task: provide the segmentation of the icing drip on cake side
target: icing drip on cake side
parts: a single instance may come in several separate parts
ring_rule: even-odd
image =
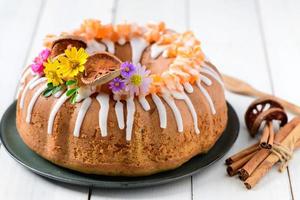
[[[120,45],[124,45],[126,43],[126,39],[124,37],[120,37],[122,38],[119,38],[118,43]]]
[[[127,109],[127,113],[126,130],[126,140],[129,141],[130,141],[132,136],[132,132],[134,120],[135,109],[135,105],[134,102],[133,97],[129,97],[126,101]]]
[[[141,59],[142,54],[145,49],[149,44],[148,43],[145,39],[138,37],[134,37],[136,38],[132,38],[130,41],[131,46],[132,50],[132,62],[135,66],[136,65],[140,62],[140,57]]]
[[[76,99],[76,102],[79,102],[86,98],[91,96],[91,95],[95,93],[95,88],[92,86],[83,86],[81,87],[80,87],[78,91],[78,95]]]
[[[149,111],[150,110],[150,106],[148,102],[145,97],[146,96],[139,96],[138,99],[140,103],[145,111]]]
[[[159,97],[155,94],[151,94],[152,99],[155,104],[156,105],[159,116],[160,122],[160,127],[164,129],[167,127],[167,116],[166,109],[163,103]]]
[[[204,68],[200,69],[200,72],[203,73],[209,74],[211,76],[223,87],[224,87],[224,84],[221,78],[217,73],[218,72],[215,72],[212,68],[205,65],[201,66]]]
[[[29,89],[31,90],[41,83],[47,81],[47,78],[43,77],[42,77],[38,79],[29,85]]]
[[[108,52],[114,54],[115,52],[115,47],[114,43],[110,40],[107,39],[103,39],[102,42],[106,45]]]
[[[22,109],[24,107],[24,103],[27,92],[31,84],[36,81],[39,77],[40,76],[36,76],[32,78],[27,84],[24,88],[21,96],[20,103],[20,108]]]
[[[117,121],[118,125],[121,130],[124,129],[125,126],[124,121],[124,113],[123,104],[124,103],[120,102],[120,100],[117,100],[115,107],[115,114],[116,112]]]
[[[163,51],[167,49],[169,46],[170,45],[160,45],[156,43],[154,43],[151,47],[150,52],[151,50],[150,55],[152,59],[156,59],[159,55],[163,53]]]
[[[88,110],[92,102],[92,100],[89,96],[88,98],[84,99],[80,108],[78,112],[76,120],[74,129],[73,134],[75,137],[79,137],[81,126],[86,114],[86,113]]]
[[[23,72],[20,82],[22,85],[25,81],[26,77],[30,74],[32,74],[32,71],[30,67],[24,69],[27,69]]]
[[[52,134],[52,131],[55,118],[57,113],[61,107],[69,97],[66,95],[66,91],[57,101],[54,106],[53,106],[51,111],[50,114],[48,121],[47,133],[50,134]]]
[[[102,52],[106,50],[106,49],[105,45],[104,45],[100,43],[95,40],[91,40],[87,45],[86,52],[87,50],[87,53],[91,55],[92,54],[95,52]]]
[[[175,103],[174,99],[167,94],[163,94],[163,98],[169,106],[171,109],[174,115],[176,123],[177,123],[177,128],[178,132],[183,132],[183,123],[182,116],[178,108]]]
[[[193,105],[193,104],[188,96],[183,91],[182,93],[176,92],[172,92],[172,96],[177,99],[184,100],[187,106],[188,107],[193,119],[194,127],[196,133],[199,134],[200,132],[199,128],[198,127],[198,119],[197,114]]]
[[[31,117],[33,108],[38,98],[43,92],[47,87],[47,84],[45,84],[37,90],[33,95],[27,108],[26,122],[29,123],[31,122]]]
[[[189,82],[185,82],[184,84],[183,82],[184,89],[189,93],[193,93],[193,91],[194,91],[192,86]]]
[[[205,83],[207,86],[211,86],[212,85],[212,81],[207,77],[201,74],[200,75],[201,82],[202,80],[204,84]]]
[[[209,104],[212,114],[215,115],[216,113],[216,111],[212,100],[209,94],[205,88],[201,85],[200,80],[196,81],[196,83],[198,87],[202,93],[205,97]]]
[[[100,105],[99,116],[99,124],[100,130],[102,137],[106,137],[107,135],[107,122],[109,107],[109,95],[106,94],[101,92],[101,93],[98,94],[96,98]]]
[[[65,89],[63,89],[57,92],[53,95],[55,98],[59,98],[65,91]]]

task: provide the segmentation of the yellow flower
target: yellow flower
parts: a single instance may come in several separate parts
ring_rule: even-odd
[[[53,61],[49,58],[48,57],[47,63],[46,61],[43,65],[45,66],[44,72],[47,79],[48,83],[52,83],[54,87],[64,83],[61,76],[58,72],[59,67],[60,65],[57,59]]]
[[[59,74],[61,74],[64,79],[69,79],[73,78],[79,74],[77,73],[83,72],[85,69],[84,64],[86,63],[88,56],[88,55],[83,48],[81,48],[78,50],[74,47],[70,48],[72,49],[66,49],[65,51],[65,55],[61,56],[58,57],[58,61],[60,62]]]

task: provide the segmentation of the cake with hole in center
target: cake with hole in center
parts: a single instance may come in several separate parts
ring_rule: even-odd
[[[149,23],[143,26],[132,23],[116,24],[104,24],[97,20],[85,20],[79,28],[59,35],[49,35],[45,37],[44,48],[28,67],[24,68],[20,82],[17,106],[17,128],[21,137],[28,147],[44,158],[60,166],[81,172],[87,173],[116,176],[144,176],[176,168],[200,153],[205,153],[211,149],[224,130],[227,124],[227,107],[224,95],[222,77],[215,67],[205,56],[200,47],[200,43],[191,31],[179,33],[165,27],[165,23]]]

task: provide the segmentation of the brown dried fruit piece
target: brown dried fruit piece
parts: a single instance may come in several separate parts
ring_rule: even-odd
[[[251,128],[251,133],[257,133],[259,128],[263,121],[269,121],[276,120],[280,121],[280,126],[284,126],[287,123],[288,119],[287,114],[280,108],[271,108],[266,111],[259,114],[257,118],[255,120],[252,127]]]
[[[85,65],[85,71],[81,79],[81,81],[85,84],[89,85],[90,84],[98,84],[98,85],[106,83],[111,80],[120,75],[120,65],[122,62],[115,56],[109,53],[105,52],[100,52],[102,53],[96,53],[90,56],[89,57]]]
[[[86,42],[85,41],[82,37],[72,36],[63,36],[58,39],[54,41],[53,40],[51,52],[51,57],[55,57],[58,55],[63,54],[66,49],[72,47],[76,47],[77,49],[84,48],[84,50],[87,46]]]
[[[272,108],[278,108],[282,110],[284,109],[282,105],[277,101],[272,98],[268,97],[264,97],[266,98],[260,98],[254,101],[248,108],[245,114],[245,122],[248,129],[251,135],[254,136],[257,132],[258,131],[254,129],[252,128],[255,121],[261,113],[262,113]]]

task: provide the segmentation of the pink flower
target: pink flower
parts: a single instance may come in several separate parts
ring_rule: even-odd
[[[43,49],[45,50],[41,51],[39,55],[34,59],[34,63],[30,65],[31,68],[33,72],[38,73],[36,74],[42,75],[43,73],[44,67],[43,63],[46,62],[50,54],[51,53],[49,49]]]

